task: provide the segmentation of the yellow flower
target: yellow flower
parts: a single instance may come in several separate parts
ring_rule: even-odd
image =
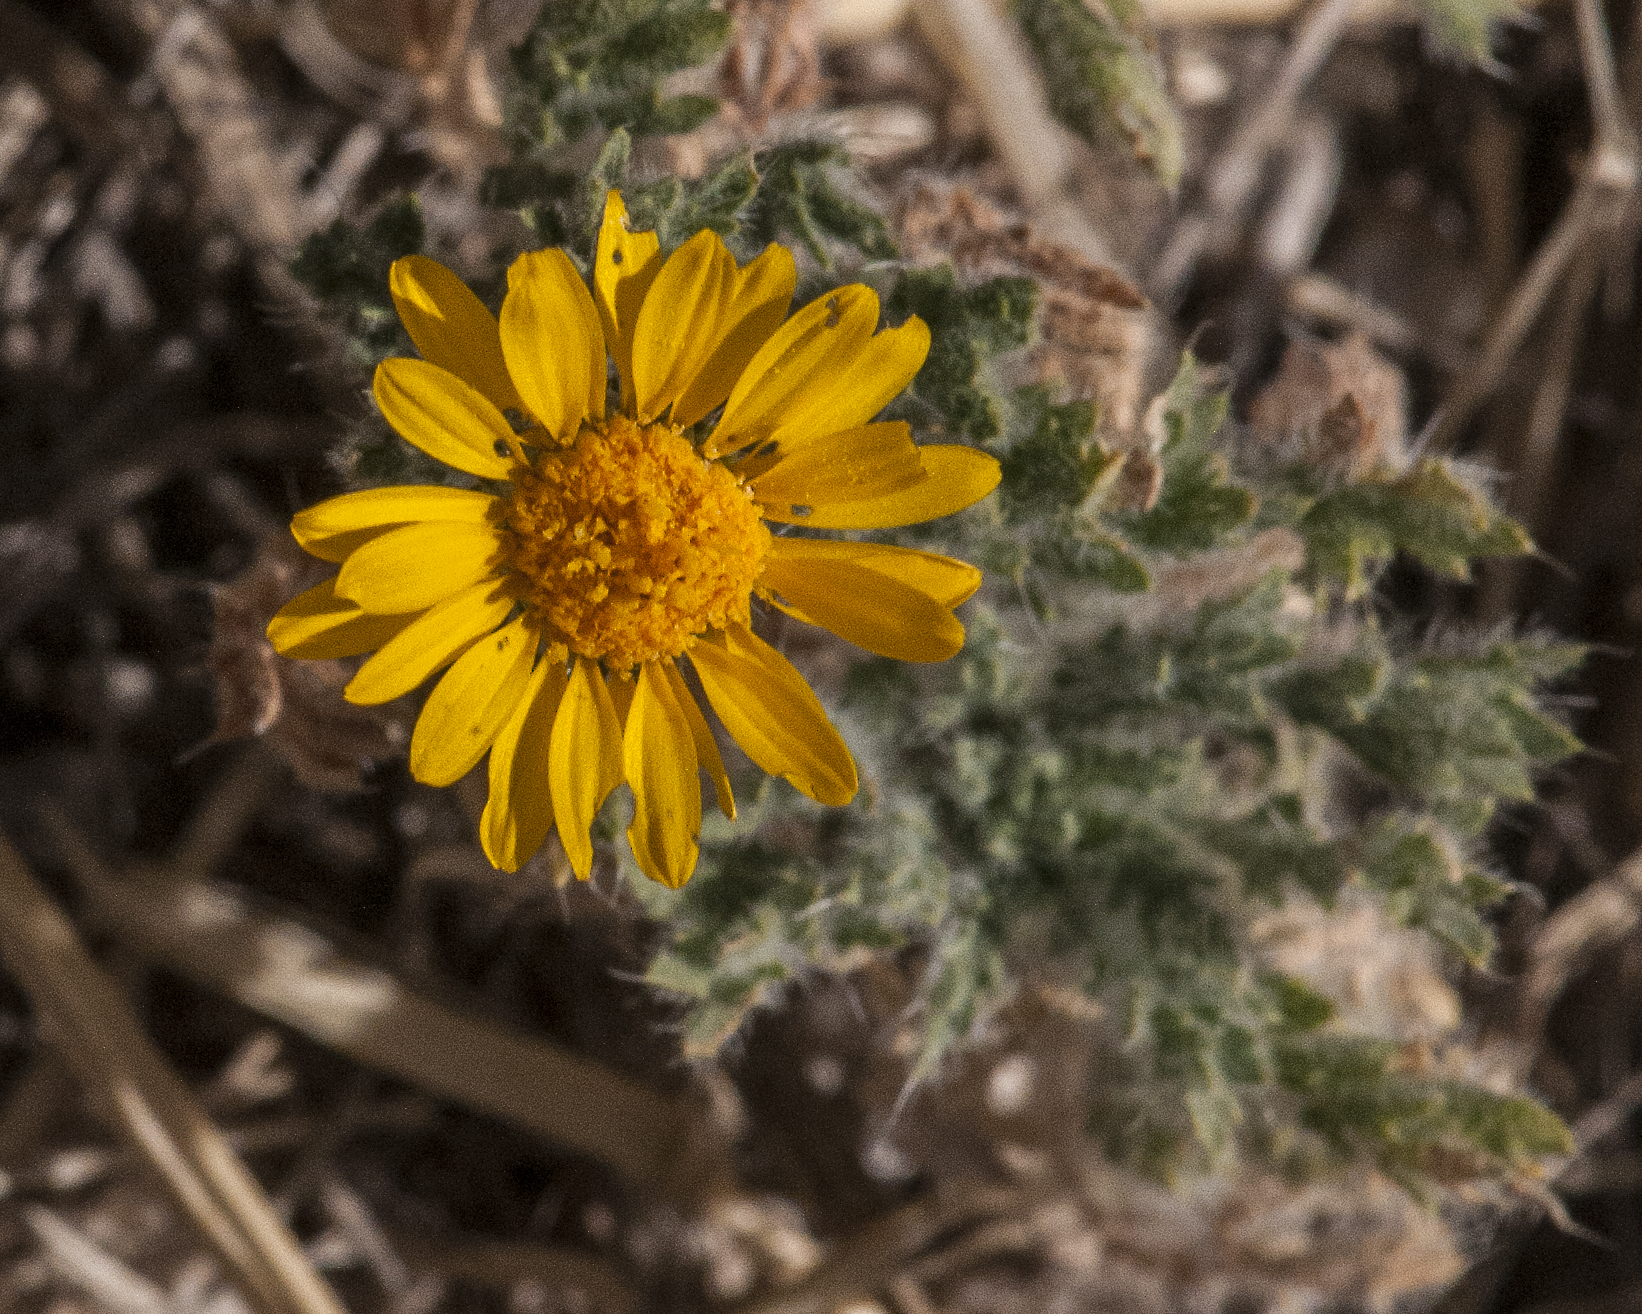
[[[797,277],[790,252],[774,244],[742,268],[715,234],[703,230],[663,261],[654,232],[629,232],[620,196],[609,193],[590,291],[562,250],[530,252],[513,263],[499,322],[452,272],[424,256],[398,260],[389,281],[401,318],[424,359],[390,359],[378,366],[373,389],[384,416],[410,443],[498,491],[403,485],[342,494],[295,516],[292,533],[308,552],[341,565],[337,576],[291,601],[269,625],[270,640],[288,657],[328,658],[372,653],[345,690],[353,703],[377,704],[407,693],[446,667],[418,719],[410,748],[410,769],[423,783],[450,785],[491,754],[481,842],[494,865],[515,871],[556,827],[575,872],[585,878],[593,863],[589,827],[606,797],[625,780],[636,800],[628,839],[643,871],[670,887],[687,881],[697,859],[703,769],[726,817],[736,809],[712,733],[677,665],[687,658],[712,709],[753,762],[823,804],[847,804],[858,788],[853,759],[802,676],[749,628],[752,595],[882,656],[941,661],[960,649],[964,630],[951,611],[979,586],[979,571],[944,556],[881,545],[771,534],[766,522],[820,529],[886,529],[949,514],[988,494],[1000,478],[993,458],[960,446],[914,446],[906,423],[868,423],[923,365],[930,334],[918,318],[877,334],[878,298],[861,284],[839,288],[785,319]],[[607,349],[620,375],[620,410],[607,414]],[[722,406],[717,423],[697,442],[689,431]]]

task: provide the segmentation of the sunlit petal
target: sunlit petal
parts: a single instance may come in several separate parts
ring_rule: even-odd
[[[335,596],[333,576],[287,602],[267,626],[267,636],[279,653],[290,658],[319,659],[356,656],[381,647],[415,619],[414,615],[376,615],[362,611],[357,605]]]
[[[767,773],[784,777],[801,792],[823,804],[841,805],[853,798],[859,783],[852,757],[805,680],[787,660],[744,627],[731,626],[718,642],[700,641],[688,653],[714,711],[749,758]]]
[[[635,797],[634,817],[627,834],[634,856],[647,876],[671,888],[685,884],[696,865],[701,818],[701,795],[693,733],[667,679],[656,662],[646,662],[640,669],[624,732],[624,771]]]
[[[483,478],[506,478],[513,464],[505,454],[514,441],[513,429],[491,401],[452,373],[428,362],[396,357],[382,362],[375,373],[373,391],[381,412],[400,435],[432,457],[452,467]]]
[[[515,711],[528,681],[539,638],[523,616],[477,642],[464,652],[434,687],[417,721],[410,746],[409,761],[413,776],[423,783],[439,786],[452,784],[474,768]]]
[[[715,326],[715,342],[673,405],[671,420],[678,425],[692,425],[725,401],[755,355],[771,337],[788,311],[796,282],[796,267],[789,251],[773,243],[761,255],[733,275],[730,292]]]
[[[426,256],[414,255],[395,260],[389,275],[390,291],[404,326],[424,359],[456,375],[500,408],[523,407],[505,366],[496,319],[454,272]]]
[[[584,419],[603,419],[606,378],[604,335],[592,295],[563,250],[551,249],[521,254],[508,270],[509,289],[503,303],[500,324],[502,347],[510,375],[530,412],[553,437],[563,443],[572,440]]]
[[[760,588],[774,590],[777,604],[802,620],[817,624],[877,655],[917,662],[945,661],[961,648],[965,631],[950,610],[979,585],[980,573],[964,563],[926,553],[871,545],[779,539],[766,562]]]
[[[621,381],[623,409],[630,412],[634,403],[632,368],[634,328],[647,291],[662,267],[658,236],[654,231],[630,232],[625,204],[616,189],[608,191],[599,235],[594,274],[594,291],[607,347],[618,368]]]
[[[719,325],[736,273],[734,259],[714,232],[702,230],[669,256],[648,291],[634,330],[633,371],[637,417],[645,422],[663,413],[695,377],[717,341]]]
[[[438,486],[393,486],[363,490],[334,497],[294,515],[291,525],[293,535],[306,551],[327,560],[343,560],[353,548],[389,527],[421,521],[458,521],[484,524],[493,517],[501,501],[490,494]],[[351,544],[347,552],[332,557],[342,544]]]
[[[808,516],[778,515],[766,510],[765,517],[820,529],[879,529],[918,524],[957,512],[984,498],[998,485],[1002,472],[994,457],[967,447],[944,445],[926,445],[916,449],[927,478],[903,489],[855,501],[824,502],[817,497]],[[788,461],[824,451],[830,440],[803,448]]]
[[[349,701],[364,705],[381,704],[411,691],[503,622],[514,603],[491,580],[460,592],[406,624],[361,666],[344,692]],[[403,622],[405,617],[384,617]]]
[[[708,774],[714,785],[716,802],[721,812],[727,819],[734,820],[737,814],[732,789],[713,733],[675,663],[666,658],[656,663],[665,673],[674,696],[689,723],[695,747],[697,762]]]
[[[766,440],[787,424],[794,410],[806,408],[848,386],[844,381],[878,319],[878,296],[869,288],[855,283],[824,295],[788,319],[753,357],[730,394],[721,417],[703,451],[709,456],[721,455]]]
[[[502,551],[496,528],[488,524],[434,521],[418,523],[389,531],[356,549],[343,564],[337,578],[336,593],[375,614],[400,614],[426,608],[496,573]]]
[[[749,484],[765,518],[808,525],[815,510],[835,504],[861,502],[900,492],[924,482],[928,477],[906,424],[897,422],[870,425],[833,435],[823,442],[812,443],[787,456],[776,458],[767,470],[750,478]]]
[[[623,737],[610,696],[596,663],[577,657],[552,728],[549,757],[549,778],[552,806],[563,846],[577,876],[586,880],[591,872],[593,854],[589,828],[607,796],[622,781]]]
[[[480,825],[481,839],[489,861],[503,871],[515,871],[538,850],[554,826],[551,791],[547,786],[552,728],[566,684],[565,661],[550,654],[537,664],[512,716],[492,745],[489,766],[489,794]]]

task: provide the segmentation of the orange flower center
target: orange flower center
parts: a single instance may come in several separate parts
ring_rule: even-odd
[[[615,416],[604,427],[585,425],[569,448],[546,451],[515,471],[502,519],[506,556],[525,604],[549,642],[563,642],[573,653],[604,661],[607,671],[624,672],[647,660],[680,655],[694,636],[749,618],[749,597],[771,539],[748,492],[723,465],[703,459],[676,428]]]

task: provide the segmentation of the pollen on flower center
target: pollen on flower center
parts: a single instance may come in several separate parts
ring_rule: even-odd
[[[680,655],[693,636],[749,618],[749,597],[771,539],[748,492],[724,466],[704,459],[677,430],[662,424],[642,425],[617,415],[603,426],[585,425],[569,448],[542,452],[530,466],[517,469],[502,518],[506,556],[527,609],[550,642],[563,642],[573,653],[604,661],[609,671],[626,671],[646,660]]]

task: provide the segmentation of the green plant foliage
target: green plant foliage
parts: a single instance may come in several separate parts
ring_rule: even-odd
[[[1037,302],[1036,286],[1027,278],[1000,277],[972,287],[959,288],[952,268],[944,266],[904,270],[884,303],[887,320],[897,323],[916,313],[931,329],[931,347],[927,361],[912,385],[911,394],[933,410],[940,426],[953,436],[980,445],[990,445],[1002,432],[1002,405],[984,379],[982,369],[985,359],[1027,343]]]
[[[1303,899],[1325,909],[1345,898],[1370,901],[1387,925],[1430,938],[1456,961],[1483,962],[1494,942],[1484,911],[1509,891],[1489,870],[1482,829],[1497,805],[1529,796],[1535,769],[1577,750],[1576,740],[1537,704],[1533,689],[1577,663],[1577,649],[1512,634],[1411,639],[1357,604],[1393,551],[1408,551],[1448,574],[1480,552],[1522,550],[1525,539],[1458,470],[1435,463],[1342,486],[1325,471],[1250,467],[1228,435],[1225,398],[1188,354],[1158,409],[1162,489],[1149,510],[1109,506],[1119,457],[1099,445],[1093,408],[1032,388],[1000,395],[991,359],[1025,338],[1013,289],[962,288],[947,270],[905,272],[889,304],[927,317],[940,351],[905,412],[929,434],[984,434],[1005,468],[998,500],[913,537],[987,564],[1003,585],[968,611],[969,643],[950,663],[923,670],[863,659],[844,686],[841,716],[863,750],[868,802],[827,817],[779,783],[764,791],[759,818],[813,837],[803,850],[737,847],[727,869],[710,839],[695,881],[663,904],[681,936],[656,979],[680,985],[686,948],[702,1008],[691,1034],[709,1046],[784,978],[865,945],[920,945],[927,953],[915,1080],[934,1072],[979,1023],[1029,981],[1073,987],[1115,1024],[1133,1073],[1103,1089],[1087,1129],[1117,1159],[1165,1177],[1251,1155],[1301,1175],[1365,1158],[1420,1193],[1456,1162],[1506,1177],[1566,1143],[1562,1126],[1537,1104],[1402,1070],[1405,1036],[1362,1034],[1318,986],[1272,970],[1249,947],[1258,920]],[[1293,553],[1258,555],[1271,533],[1286,535]],[[1354,556],[1330,526],[1349,522]]]
[[[1093,1074],[1086,1130],[1114,1160],[1166,1178],[1249,1160],[1300,1178],[1366,1163],[1429,1196],[1460,1175],[1507,1181],[1567,1146],[1565,1129],[1537,1103],[1468,1085],[1458,1039],[1408,1034],[1320,974],[1280,969],[1264,929],[1363,912],[1378,934],[1447,964],[1484,963],[1494,943],[1486,911],[1509,891],[1490,866],[1486,827],[1501,805],[1530,797],[1537,772],[1579,748],[1538,695],[1580,659],[1578,650],[1520,633],[1413,635],[1371,604],[1377,576],[1397,554],[1459,579],[1478,557],[1527,551],[1527,539],[1464,466],[1434,458],[1354,476],[1241,445],[1221,385],[1187,353],[1147,422],[1144,452],[1104,446],[1094,406],[1012,383],[1037,310],[1037,287],[1024,277],[965,283],[948,267],[868,269],[884,292],[885,323],[920,315],[932,331],[927,364],[889,414],[910,423],[919,442],[970,442],[997,454],[1004,472],[999,496],[943,521],[882,535],[981,563],[991,583],[964,611],[968,642],[950,662],[921,667],[860,656],[837,687],[820,689],[857,755],[864,785],[851,808],[821,809],[778,780],[740,780],[738,823],[705,819],[698,873],[681,892],[632,883],[673,933],[650,978],[693,1002],[686,1040],[709,1052],[792,980],[888,951],[921,966],[910,1080],[927,1081],[1010,1000],[1032,990],[1072,1000],[1109,1061]],[[485,197],[586,260],[608,188],[621,186],[636,225],[655,228],[667,249],[710,227],[744,260],[777,239],[808,251],[811,287],[833,286],[832,263],[891,260],[885,225],[859,198],[835,144],[801,140],[720,161],[700,178],[629,182],[634,137],[696,121],[710,106],[660,97],[663,75],[718,48],[726,20],[701,0],[578,0],[546,8],[515,60],[510,163],[487,178]],[[1178,138],[1132,15],[1065,0],[1017,0],[1061,115],[1086,133],[1113,116],[1166,175],[1178,165]],[[360,229],[337,224],[305,245],[296,270],[342,325],[361,366],[408,349],[386,293],[390,261],[425,245],[418,210],[405,202]],[[358,480],[435,478],[382,427],[356,436],[348,458]],[[595,837],[618,833],[617,807],[604,810]]]
[[[1296,525],[1307,540],[1317,574],[1341,582],[1352,599],[1365,593],[1376,569],[1398,551],[1408,552],[1432,569],[1462,580],[1469,578],[1470,562],[1481,557],[1521,554],[1532,546],[1522,527],[1498,511],[1466,470],[1443,458],[1425,458],[1403,473],[1378,472],[1359,483],[1350,484],[1319,496]]]
[[[517,160],[573,142],[596,129],[626,128],[635,135],[684,132],[696,127],[718,111],[717,100],[697,96],[663,97],[661,83],[668,74],[703,63],[723,47],[730,33],[731,19],[704,0],[567,0],[544,6],[523,42],[512,53],[514,80],[508,94],[506,132]]]
[[[413,198],[405,198],[386,205],[369,224],[359,228],[340,220],[306,238],[291,268],[293,275],[318,299],[328,316],[341,327],[351,356],[361,367],[372,368],[384,357],[409,350],[410,343],[401,326],[388,289],[388,271],[396,259],[423,251],[425,236],[421,209]]]
[[[1126,0],[1087,3],[1083,0],[1014,0],[1014,12],[1044,75],[1051,110],[1065,125],[1093,142],[1117,129],[1126,137],[1136,157],[1144,163],[1171,189],[1178,183],[1183,163],[1183,140],[1179,118],[1168,95],[1164,70],[1144,30],[1144,17],[1139,6]]]
[[[1502,24],[1530,22],[1526,8],[1515,0],[1425,0],[1422,6],[1428,28],[1439,43],[1461,56],[1489,69],[1499,68],[1491,53],[1491,42],[1497,28]]]

